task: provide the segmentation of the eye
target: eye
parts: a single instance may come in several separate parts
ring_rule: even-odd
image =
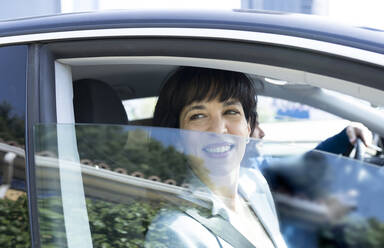
[[[235,115],[240,114],[240,111],[235,109],[231,109],[227,110],[223,113],[226,115]]]
[[[205,117],[205,115],[200,113],[196,114],[194,114],[189,117],[189,120],[195,120],[200,119]]]

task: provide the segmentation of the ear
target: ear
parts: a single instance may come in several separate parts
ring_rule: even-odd
[[[249,122],[247,123],[248,137],[250,137],[251,133],[251,126]]]

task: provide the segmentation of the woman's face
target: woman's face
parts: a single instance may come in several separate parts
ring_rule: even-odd
[[[251,129],[249,124],[246,119],[242,105],[238,100],[230,99],[224,102],[219,102],[217,98],[216,100],[208,101],[194,102],[191,104],[184,107],[180,115],[180,122],[179,124],[180,128],[189,130],[209,132],[213,132],[219,134],[229,134],[244,137],[249,137]]]
[[[193,155],[199,163],[193,163],[194,169],[212,175],[224,175],[238,168],[245,151],[246,140],[250,135],[251,128],[245,117],[244,111],[241,103],[237,100],[233,99],[223,102],[216,99],[211,101],[194,102],[184,107],[180,115],[180,128],[193,131],[210,132],[208,133],[190,133],[184,137],[184,144],[189,155]],[[231,134],[229,136],[221,134]]]

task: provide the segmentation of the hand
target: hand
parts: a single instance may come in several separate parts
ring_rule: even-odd
[[[360,123],[352,123],[348,126],[347,127],[346,132],[350,143],[353,145],[356,143],[357,138],[360,138],[363,142],[366,147],[367,147],[369,146],[367,145],[372,143],[372,135],[370,131],[363,125]]]

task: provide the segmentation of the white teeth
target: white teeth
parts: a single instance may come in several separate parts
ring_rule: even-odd
[[[226,145],[224,146],[212,148],[207,148],[206,150],[211,153],[222,153],[226,152],[230,150],[230,146],[228,145]]]

